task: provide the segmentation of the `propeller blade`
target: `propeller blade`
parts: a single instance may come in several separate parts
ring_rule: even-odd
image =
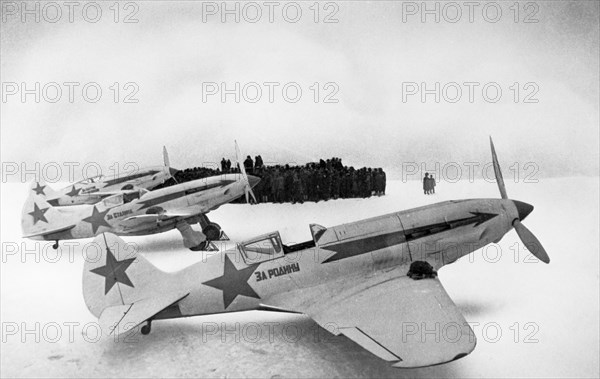
[[[495,176],[499,189],[501,196],[502,199],[508,199],[504,181],[498,161],[493,142],[491,136],[490,137],[490,143],[492,155],[494,171]]]
[[[244,163],[240,161],[240,157],[241,153],[240,152],[239,147],[236,140],[234,140],[235,144],[236,156],[236,161],[237,163],[243,178],[247,181],[247,176],[245,168],[246,167],[242,164]]]
[[[179,182],[175,179],[175,175],[179,170],[170,167],[170,161],[166,146],[163,146],[163,159],[164,165],[167,169],[168,173],[173,180],[177,183]]]
[[[235,139],[236,160],[241,172],[242,178],[245,188],[244,190],[245,192],[246,203],[250,203],[249,201],[250,195],[254,201],[254,205],[258,203],[250,185],[249,179],[244,165],[239,158],[241,154],[236,140]]]
[[[253,191],[249,185],[245,188],[247,188],[247,190],[246,194],[250,194],[253,200],[253,204],[257,204],[258,203],[254,194]],[[248,203],[248,198],[247,201]]]
[[[163,146],[163,156],[164,166],[169,167],[170,167],[170,163],[169,156],[167,150],[165,146]]]
[[[526,228],[518,219],[513,222],[513,226],[521,240],[530,252],[540,260],[545,263],[549,263],[550,259],[547,253],[539,241],[528,228]]]

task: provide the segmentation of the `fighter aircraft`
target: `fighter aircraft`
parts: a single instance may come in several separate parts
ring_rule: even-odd
[[[152,191],[141,188],[120,191],[92,205],[87,204],[72,206],[54,207],[41,196],[32,191],[23,208],[21,221],[24,238],[55,241],[53,247],[57,249],[59,240],[89,238],[106,231],[121,235],[143,235],[160,233],[177,227],[183,238],[184,246],[193,250],[203,250],[210,246],[211,241],[226,239],[221,227],[207,218],[207,213],[242,196],[255,198],[252,189],[261,179],[246,174],[244,166],[240,164],[241,174],[225,174],[182,183]],[[193,230],[190,225],[200,223],[202,232]],[[32,183],[30,187],[39,186],[39,183]],[[236,142],[236,152],[240,152]]]
[[[133,172],[125,173],[111,177],[107,177],[100,175],[88,178],[72,184],[60,190],[55,190],[45,183],[39,183],[31,189],[35,194],[44,197],[47,202],[53,206],[81,205],[82,204],[94,204],[107,197],[118,193],[125,190],[132,190],[142,188],[147,189],[151,189],[161,184],[175,175],[178,170],[171,168],[168,153],[163,145],[163,154],[164,166],[158,166],[142,168]]]
[[[437,278],[437,270],[490,243],[500,241],[513,227],[527,248],[543,262],[550,262],[547,254],[537,239],[521,222],[534,208],[529,204],[508,198],[492,143],[492,157],[502,199],[474,199],[447,201],[328,228],[314,224],[310,225],[312,239],[300,244],[284,245],[277,231],[241,243],[234,249],[209,256],[206,260],[174,273],[160,271],[135,249],[113,234],[104,233],[94,238],[101,252],[99,259],[86,260],[83,272],[83,295],[89,310],[97,317],[104,333],[117,335],[130,331],[143,323],[141,334],[149,334],[153,320],[249,310],[264,310],[303,313],[314,319],[319,325],[336,335],[342,334],[378,357],[402,368],[429,366],[452,361],[468,355],[475,347],[476,339],[474,333]]]

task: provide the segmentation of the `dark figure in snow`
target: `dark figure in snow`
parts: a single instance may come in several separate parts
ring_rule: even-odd
[[[248,155],[246,159],[243,163],[246,171],[248,173],[252,173],[253,171],[253,162],[252,158]]]
[[[254,165],[255,169],[261,169],[263,166],[263,161],[261,156],[259,155],[255,157],[255,161]]]
[[[423,179],[423,188],[424,194],[429,194],[430,185],[429,178],[429,173],[425,173],[425,175]]]

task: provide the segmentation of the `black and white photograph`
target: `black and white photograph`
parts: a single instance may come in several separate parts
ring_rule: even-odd
[[[0,139],[1,143],[0,232],[2,251],[0,266],[0,378],[599,378],[600,372],[600,0],[395,1],[337,0],[256,1],[144,0],[0,0]]]

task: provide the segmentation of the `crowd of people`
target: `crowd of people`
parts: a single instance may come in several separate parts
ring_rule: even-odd
[[[368,168],[364,167],[359,169],[344,166],[339,158],[321,160],[317,163],[308,163],[302,166],[279,165],[271,166],[263,166],[259,155],[259,165],[249,169],[249,164],[245,166],[248,173],[262,178],[253,190],[259,202],[282,202],[300,203],[307,201],[316,201],[343,198],[366,198],[374,195],[380,196],[385,194],[386,182],[385,172],[380,168]],[[248,157],[244,163],[249,162]]]
[[[344,166],[341,159],[336,157],[302,165],[264,165],[262,157],[258,155],[254,160],[248,155],[243,163],[246,173],[262,179],[253,189],[257,202],[262,203],[282,203],[286,202],[301,203],[308,201],[315,202],[341,198],[362,198],[385,195],[386,185],[386,173],[380,168],[369,168],[365,167],[358,169],[351,167]],[[197,167],[178,171],[174,178],[164,183],[163,187],[183,182],[223,174],[240,172],[237,166],[232,167],[231,161],[222,158],[220,169]],[[245,198],[240,198],[236,202],[245,202]]]

